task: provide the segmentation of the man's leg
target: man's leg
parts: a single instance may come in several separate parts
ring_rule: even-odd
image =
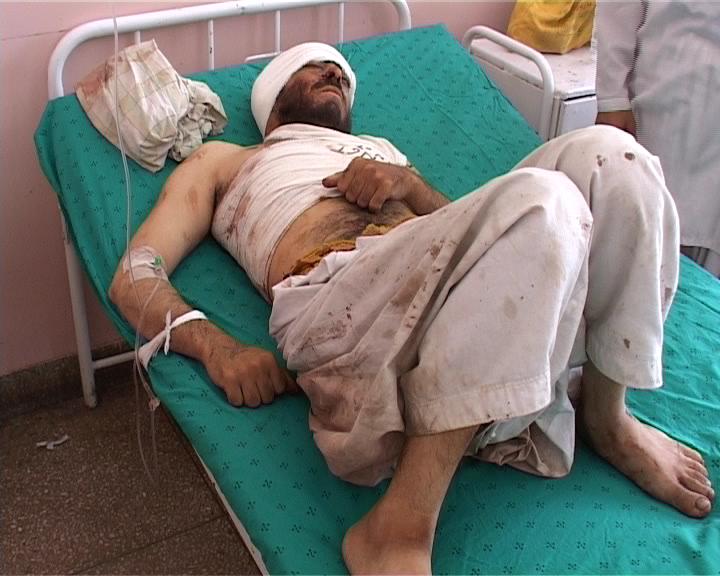
[[[508,177],[502,201],[495,205],[486,227],[499,224],[505,209],[514,211],[526,194],[535,196],[534,206],[481,254],[455,283],[423,335],[415,367],[401,375],[398,383],[403,393],[403,422],[407,437],[388,491],[372,510],[346,534],[343,550],[346,563],[352,573],[430,573],[431,552],[439,511],[458,464],[479,425],[532,413],[551,402],[551,384],[567,364],[586,294],[587,254],[591,222],[586,205],[570,181],[558,173],[531,169]],[[480,240],[476,239],[465,248],[467,255]]]
[[[660,431],[638,421],[627,412],[625,404],[625,387],[604,376],[590,360],[584,367],[580,414],[584,428],[596,452],[651,495],[674,506],[686,514],[695,517],[704,517],[710,512],[714,495],[702,457],[696,452],[670,438]]]
[[[477,428],[474,426],[433,435],[409,437],[406,442],[396,471],[387,491],[366,516],[348,531],[343,542],[343,556],[351,574],[431,574],[431,555],[439,511],[453,476],[464,453]]]
[[[568,178],[557,172],[529,169],[498,178],[479,191],[428,216],[409,221],[357,253],[355,259],[310,296],[301,313],[281,330],[274,331],[290,368],[299,372],[298,382],[311,401],[310,427],[332,473],[352,482],[372,485],[391,475],[408,436],[426,436],[535,413],[552,402],[553,381],[565,370],[581,318],[587,287],[587,254],[593,222],[583,197]],[[275,300],[272,322],[282,309],[282,298]]]
[[[629,135],[609,127],[597,126],[565,135],[543,146],[522,162],[519,167],[534,166],[564,172],[581,191],[593,212],[594,224],[590,251],[588,296],[585,309],[587,362],[583,379],[581,420],[597,452],[649,493],[689,515],[700,517],[708,515],[714,495],[700,456],[653,428],[639,422],[626,412],[625,387],[654,388],[662,385],[662,354],[663,325],[677,285],[679,240],[677,215],[657,161]]]

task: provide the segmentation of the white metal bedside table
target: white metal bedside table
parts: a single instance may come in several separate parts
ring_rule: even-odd
[[[463,43],[476,58],[486,73],[545,141],[549,139],[572,130],[594,124],[597,108],[595,92],[595,62],[589,45],[562,55],[552,54],[542,54],[499,32],[483,26],[475,26],[466,33]]]

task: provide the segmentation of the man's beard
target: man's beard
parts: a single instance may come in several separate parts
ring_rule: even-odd
[[[321,102],[313,101],[312,96],[302,92],[302,86],[290,89],[284,88],[276,100],[275,108],[279,125],[284,125],[294,123],[301,123],[315,125],[348,133],[351,131],[351,122],[350,115],[343,117],[342,108],[337,99],[332,99]],[[312,91],[318,90],[326,86],[334,86],[341,89],[338,84],[329,79],[320,81],[313,87]]]

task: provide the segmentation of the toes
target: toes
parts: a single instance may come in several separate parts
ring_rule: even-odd
[[[697,516],[702,517],[706,516],[711,510],[712,506],[711,500],[707,498],[701,496],[696,499],[695,504],[695,509],[697,512]],[[694,513],[690,515],[695,515]]]
[[[715,494],[714,491],[710,485],[708,480],[700,475],[690,473],[686,476],[681,478],[680,483],[689,490],[706,497],[710,500],[714,499]]]
[[[678,443],[681,453],[687,457],[699,463],[704,466],[704,462],[702,457],[696,450],[692,449],[687,446]]]
[[[701,474],[706,477],[709,475],[707,469],[703,463],[690,458],[685,458],[684,465],[689,469]]]
[[[687,515],[694,517],[704,517],[710,512],[712,505],[710,498],[702,495],[693,488],[686,488],[683,486],[678,486],[675,492],[675,496],[668,501],[671,504]],[[693,481],[685,478],[681,483],[692,483]]]

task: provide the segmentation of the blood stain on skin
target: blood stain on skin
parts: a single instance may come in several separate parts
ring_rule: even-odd
[[[597,155],[597,165],[600,167],[602,167],[606,159],[600,155]]]
[[[185,160],[185,164],[187,164],[191,162],[194,162],[203,158],[207,153],[207,149],[200,148],[194,152]]]
[[[188,193],[187,200],[192,210],[196,211],[198,207],[199,202],[198,195],[198,191],[196,187],[192,186]]]
[[[630,152],[626,152],[624,155],[624,156],[627,160],[632,161],[635,159],[635,155],[634,154]]]

